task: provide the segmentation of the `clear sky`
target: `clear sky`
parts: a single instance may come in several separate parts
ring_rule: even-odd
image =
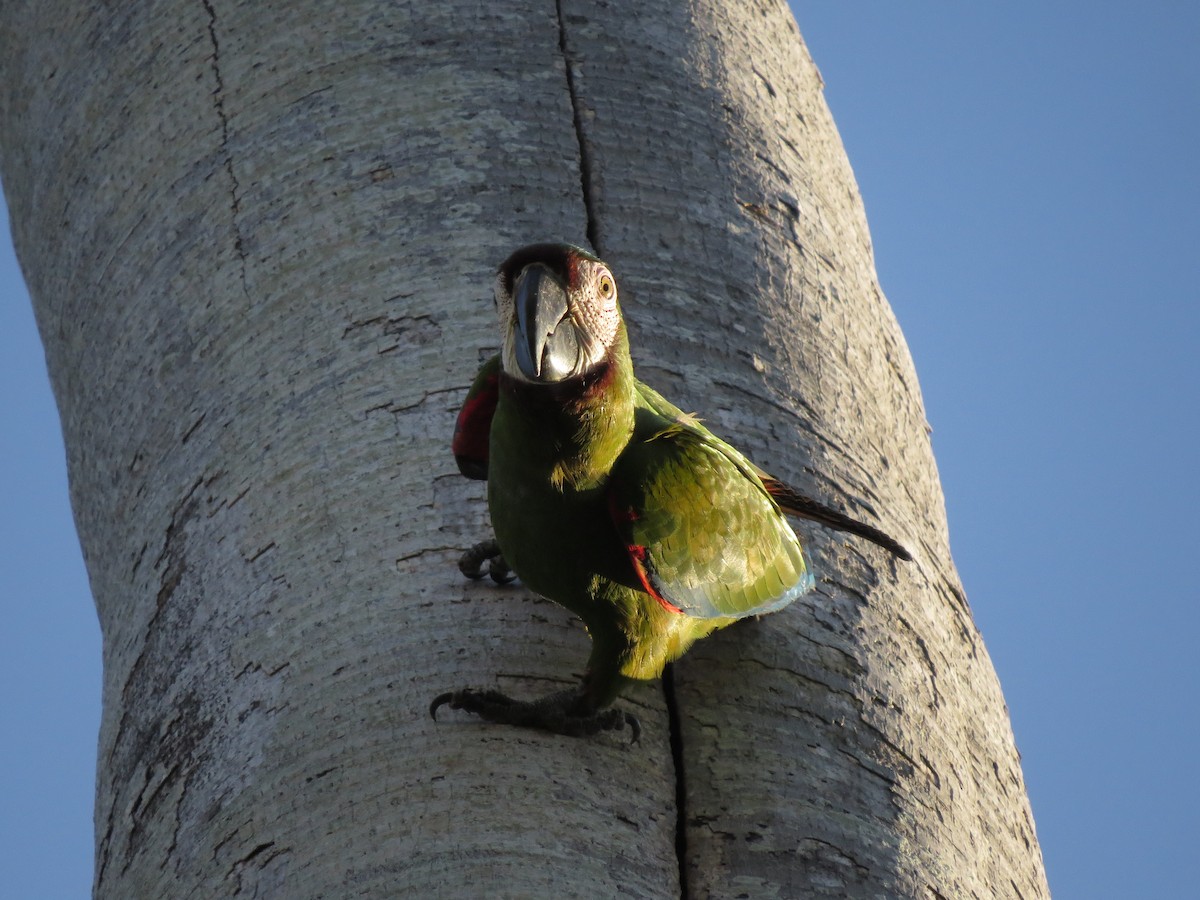
[[[1200,4],[1189,0],[975,3],[797,0],[792,7],[826,82],[826,92],[866,201],[882,284],[904,328],[921,380],[947,500],[954,553],[976,618],[1006,691],[1053,894],[1058,900],[1194,896],[1199,787],[1200,592],[1187,560],[1200,544],[1198,453],[1200,419]],[[27,298],[4,230],[0,235],[0,752],[0,898],[83,898],[91,891],[92,791],[100,697],[99,634],[69,510],[59,427]]]

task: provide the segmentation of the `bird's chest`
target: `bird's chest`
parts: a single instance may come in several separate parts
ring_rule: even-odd
[[[493,528],[507,562],[530,589],[582,615],[608,582],[626,583],[632,579],[632,570],[609,515],[603,481],[581,491],[556,481],[554,468],[562,462],[553,455],[545,453],[545,442],[518,435],[498,438],[494,432],[489,463],[488,496]]]

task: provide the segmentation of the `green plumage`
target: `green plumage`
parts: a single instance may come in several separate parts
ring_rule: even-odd
[[[535,245],[518,251],[500,268],[495,289],[505,347],[497,360],[483,364],[455,430],[454,451],[464,475],[487,478],[489,507],[500,555],[528,588],[561,604],[584,620],[593,644],[582,688],[527,704],[493,692],[461,691],[437,697],[431,711],[445,702],[497,721],[582,734],[636,724],[631,716],[605,711],[627,680],[654,679],[696,640],[742,617],[779,610],[812,587],[801,546],[778,505],[906,552],[885,535],[822,506],[769,477],[698,422],[635,379],[613,278],[600,259],[568,245]],[[479,554],[465,571],[476,576]],[[485,555],[495,555],[496,546],[484,543]]]
[[[622,327],[609,365],[568,400],[538,396],[548,389],[501,377],[499,401],[491,429],[488,499],[495,533],[506,561],[530,589],[554,600],[582,618],[593,640],[590,689],[600,706],[613,700],[624,679],[653,679],[696,640],[740,617],[772,604],[805,573],[799,544],[769,495],[740,455],[634,379]],[[684,612],[671,610],[643,584],[628,547],[644,546],[668,602]]]
[[[753,468],[741,454],[644,385],[637,384],[634,435],[614,467],[609,491],[619,531],[627,546],[645,547],[645,567],[654,567],[651,579],[666,601],[690,617],[741,617],[768,612],[789,602],[812,585],[798,540]]]

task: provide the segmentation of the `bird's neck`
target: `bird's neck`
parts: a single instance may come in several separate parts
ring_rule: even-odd
[[[501,403],[510,407],[533,439],[530,443],[531,454],[544,458],[547,479],[557,488],[584,491],[600,486],[630,439],[634,424],[635,382],[624,327],[603,362],[582,376],[551,385],[534,385],[503,375],[501,379]]]

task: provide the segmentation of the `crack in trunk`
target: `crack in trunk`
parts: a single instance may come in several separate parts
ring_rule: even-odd
[[[562,0],[556,0],[556,10],[560,51],[562,55],[572,110],[574,131],[578,143],[581,189],[586,217],[586,236],[594,252],[600,257],[604,252],[600,239],[598,218],[595,207],[595,167],[591,149],[585,134],[583,114],[576,77],[577,61],[569,46]],[[689,894],[687,873],[686,784],[683,756],[683,743],[674,678],[674,666],[667,664],[662,679],[669,726],[669,741],[675,775],[676,830],[675,844],[681,900],[688,900]]]
[[[594,207],[593,192],[593,162],[590,149],[584,134],[583,117],[579,99],[575,73],[576,61],[568,46],[562,0],[556,0],[556,10],[559,38],[559,46],[564,62],[568,90],[571,102],[574,128],[578,144],[582,196],[587,220],[586,235],[593,251],[599,256],[603,257],[603,250],[600,243],[598,222]]]
[[[675,775],[676,825],[675,844],[679,873],[680,895],[681,900],[688,900],[689,895],[687,871],[687,804],[686,777],[683,755],[683,742],[678,701],[675,687],[674,664],[667,664],[662,677],[669,725],[669,739]]]
[[[216,12],[210,0],[200,0],[208,17],[207,30],[212,49],[212,70],[216,86],[213,95],[214,108],[220,124],[221,136],[220,148],[224,157],[223,164],[230,181],[231,213],[234,232],[234,249],[240,265],[240,279],[244,292],[249,296],[246,274],[246,256],[239,218],[241,203],[241,187],[234,171],[232,154],[229,148],[229,121],[224,102],[225,87],[220,68],[220,47],[216,31],[217,19]]]

